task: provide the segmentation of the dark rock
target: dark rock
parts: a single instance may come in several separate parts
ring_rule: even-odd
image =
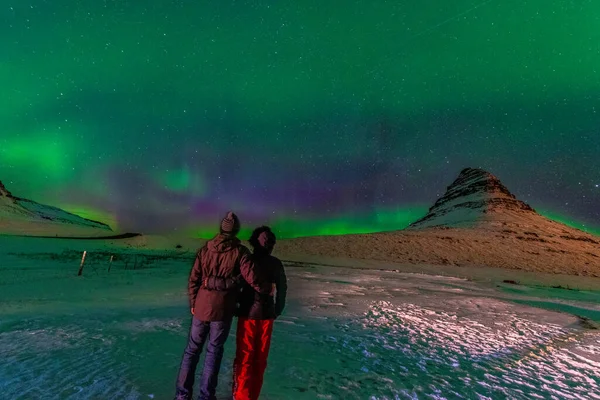
[[[13,198],[13,197],[10,191],[9,192],[1,181],[0,182],[0,196],[6,197]]]

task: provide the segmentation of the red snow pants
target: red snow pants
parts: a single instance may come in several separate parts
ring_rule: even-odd
[[[266,368],[272,333],[274,320],[253,320],[245,318],[238,318],[236,344],[237,346],[233,369],[233,398],[236,400],[258,400],[263,382],[263,376]]]

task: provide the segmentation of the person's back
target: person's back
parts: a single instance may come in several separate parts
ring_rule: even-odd
[[[198,268],[193,268],[189,282],[188,290],[194,312],[194,317],[202,321],[219,321],[231,318],[234,313],[236,306],[238,282],[241,282],[241,265],[249,262],[250,252],[240,241],[237,237],[233,237],[220,234],[208,242],[198,253]],[[223,280],[223,286],[209,289],[205,283],[209,280]],[[254,275],[254,270],[249,272]]]
[[[261,275],[265,281],[272,285],[275,285],[275,295],[267,295],[261,294],[254,290],[250,285],[243,283],[242,287],[238,300],[239,305],[236,314],[239,317],[257,320],[262,320],[275,319],[284,311],[287,291],[287,281],[285,271],[282,263],[278,258],[263,252],[256,252],[251,256],[254,263],[256,273]]]

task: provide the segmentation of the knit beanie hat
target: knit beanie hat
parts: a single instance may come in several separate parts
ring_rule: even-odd
[[[225,217],[221,222],[220,229],[222,233],[227,234],[232,234],[234,235],[238,233],[240,229],[240,223],[239,219],[236,214],[230,211]]]

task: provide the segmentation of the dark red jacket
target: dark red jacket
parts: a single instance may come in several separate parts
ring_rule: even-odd
[[[271,285],[265,279],[261,279],[254,269],[254,264],[249,250],[243,246],[238,238],[219,235],[206,243],[198,252],[189,277],[188,290],[190,305],[194,310],[194,317],[202,321],[222,321],[232,318],[236,309],[237,296],[241,282],[245,281],[256,291],[268,294],[271,290]],[[221,287],[209,289],[205,284],[209,279],[213,281],[218,280],[224,283]]]
[[[287,288],[287,279],[283,265],[279,259],[266,253],[254,253],[252,257],[255,264],[256,272],[268,282],[271,286],[275,285],[276,291],[275,296],[268,294],[261,294],[247,284],[242,284],[242,288],[238,300],[239,306],[236,315],[250,319],[262,320],[267,319],[274,319],[282,313],[285,307]]]

